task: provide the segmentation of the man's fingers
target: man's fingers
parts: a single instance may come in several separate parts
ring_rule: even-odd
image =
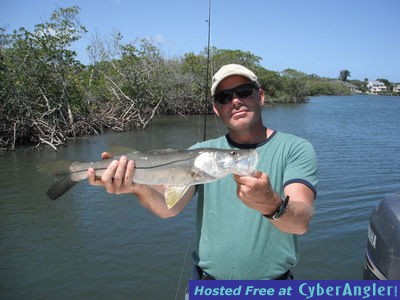
[[[115,188],[119,188],[121,186],[125,176],[127,164],[127,158],[126,156],[122,156],[119,161],[118,166],[115,172],[114,179],[114,186]]]
[[[262,178],[263,174],[263,173],[259,171],[255,171],[254,174],[246,176],[243,176],[234,174],[234,179],[237,183],[242,184],[244,184],[255,181],[254,180],[254,179],[258,179]]]
[[[93,168],[89,168],[88,171],[88,177],[87,179],[89,184],[91,185],[102,186],[103,184],[101,180],[97,178],[96,178],[95,174],[95,170]]]
[[[110,164],[106,170],[103,174],[101,180],[102,181],[104,186],[107,191],[107,192],[112,193],[114,192],[113,181],[114,175],[118,167],[119,163],[119,161],[117,160],[113,160]]]
[[[134,161],[130,160],[130,162],[126,156],[121,156],[120,160],[113,160],[109,165],[102,175],[101,179],[96,178],[95,174],[95,170],[93,168],[89,168],[87,174],[87,179],[89,184],[99,186],[104,186],[104,187],[108,193],[113,193],[118,194],[130,192],[133,188],[133,181],[135,166]]]
[[[96,184],[95,175],[95,170],[93,168],[89,168],[87,173],[88,179],[87,177],[88,182],[92,185]]]
[[[133,177],[134,171],[135,166],[134,161],[130,160],[127,165],[126,170],[125,177],[124,182],[125,180],[125,184],[129,183],[133,181]]]

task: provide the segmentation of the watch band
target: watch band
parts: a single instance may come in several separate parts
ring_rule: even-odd
[[[286,211],[289,200],[289,196],[286,196],[284,200],[281,197],[281,204],[275,212],[271,214],[266,215],[262,215],[265,217],[269,219],[277,220],[281,219],[280,218]]]

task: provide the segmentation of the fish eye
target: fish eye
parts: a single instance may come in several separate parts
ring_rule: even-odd
[[[234,157],[238,156],[238,152],[236,151],[231,151],[230,154],[232,156],[236,156]]]

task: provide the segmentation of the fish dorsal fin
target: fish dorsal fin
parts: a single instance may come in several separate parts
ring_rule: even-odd
[[[189,187],[189,185],[185,185],[187,186],[168,186],[168,187],[165,192],[165,199],[167,206],[168,209],[170,209],[175,206],[177,202],[181,199],[184,194],[185,194]]]
[[[69,172],[69,168],[73,161],[63,160],[57,160],[59,161],[54,161],[38,164],[37,169],[40,173],[53,175],[58,176],[62,176]]]
[[[108,150],[106,151],[110,153],[114,156],[118,156],[126,154],[131,152],[136,151],[135,149],[125,146],[117,144],[110,144]]]
[[[152,150],[146,151],[147,153],[156,154],[162,154],[178,152],[181,150],[174,149],[168,148],[166,149],[162,149]]]

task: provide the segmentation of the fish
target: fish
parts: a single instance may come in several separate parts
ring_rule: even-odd
[[[256,149],[242,149],[238,150],[213,148],[200,148],[184,150],[171,149],[142,151],[134,151],[124,154],[129,160],[135,161],[135,172],[132,180],[134,183],[150,185],[166,185],[165,196],[166,202],[168,209],[174,207],[186,192],[190,186],[212,182],[223,178],[230,174],[236,174],[241,176],[254,174],[258,163],[258,155]],[[54,175],[56,180],[47,191],[47,196],[54,201],[60,197],[79,182],[87,179],[87,172],[88,168],[95,168],[95,177],[100,178],[112,161],[121,157],[122,155],[111,158],[92,162],[74,161],[53,161],[41,164],[37,166],[39,172]]]

